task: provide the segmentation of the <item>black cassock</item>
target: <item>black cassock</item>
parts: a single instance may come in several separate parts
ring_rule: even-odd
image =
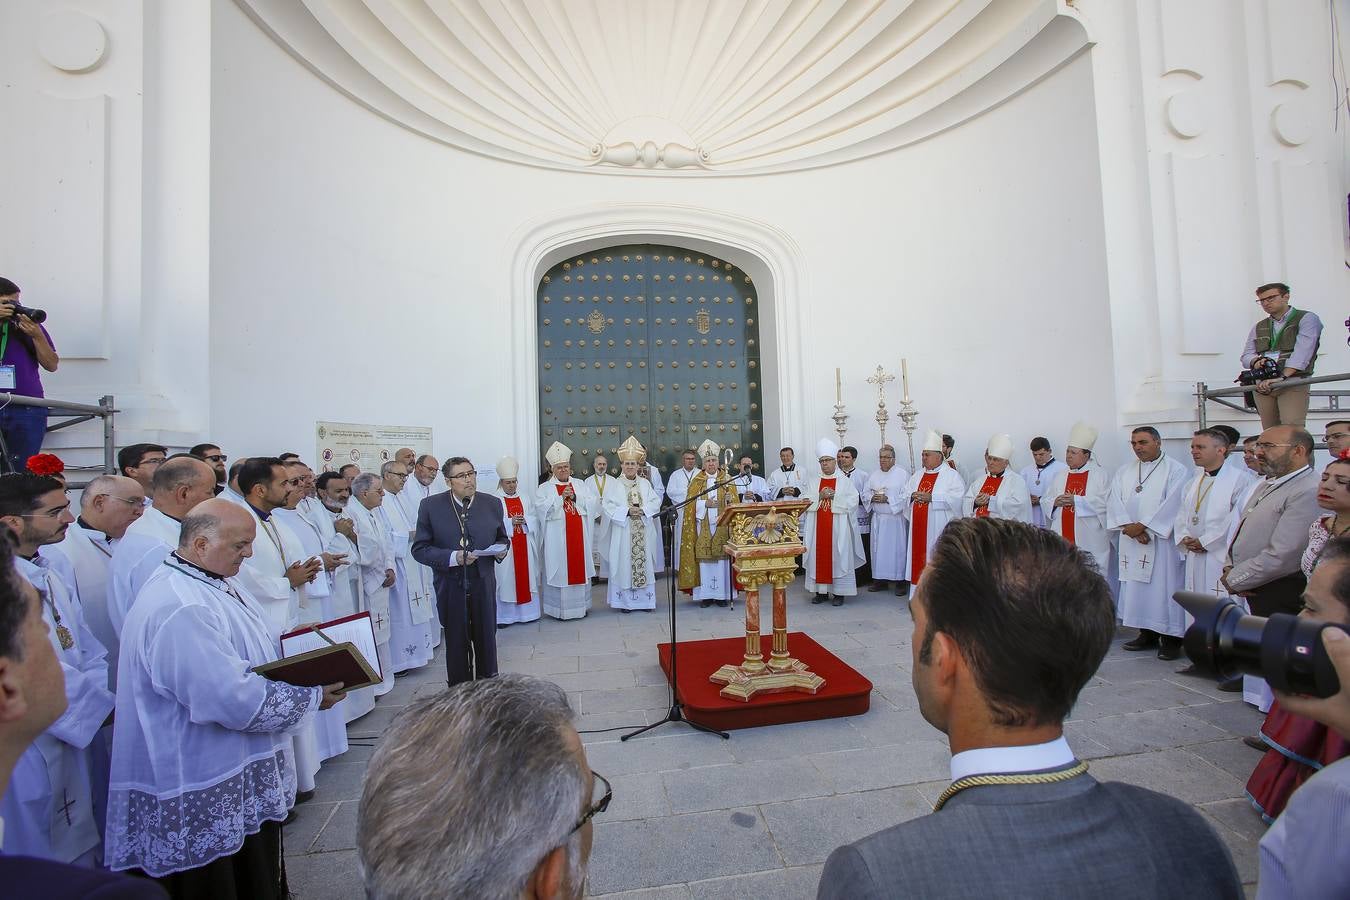
[[[497,674],[495,591],[495,557],[481,557],[466,567],[452,564],[460,549],[480,549],[509,540],[503,521],[503,503],[492,494],[476,493],[465,506],[454,499],[451,491],[425,498],[420,504],[414,541],[411,550],[413,558],[432,570],[438,610],[446,639],[446,664],[449,685]],[[467,546],[462,524],[467,525]]]

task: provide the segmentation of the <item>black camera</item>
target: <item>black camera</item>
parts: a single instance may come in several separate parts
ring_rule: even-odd
[[[14,303],[10,305],[15,315],[24,315],[36,324],[42,324],[47,319],[48,315],[46,311],[41,309],[26,307],[18,303]]]
[[[1184,652],[1198,668],[1226,679],[1242,673],[1263,677],[1276,690],[1325,698],[1340,692],[1340,681],[1321,641],[1321,631],[1328,627],[1350,630],[1338,624],[1304,619],[1294,615],[1277,613],[1267,618],[1247,614],[1233,599],[1184,591],[1175,593],[1172,598],[1195,618],[1183,637]]]
[[[1276,360],[1265,356],[1254,359],[1250,368],[1242,371],[1234,382],[1247,387],[1254,386],[1258,381],[1275,379],[1281,377],[1281,368]]]

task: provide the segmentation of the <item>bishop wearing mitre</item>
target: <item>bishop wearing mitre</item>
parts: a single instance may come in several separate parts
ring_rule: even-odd
[[[718,519],[723,509],[738,502],[738,490],[725,470],[719,466],[719,446],[711,440],[706,440],[697,448],[702,467],[690,480],[687,497],[697,497],[690,512],[686,512],[678,539],[679,547],[678,585],[681,590],[691,594],[704,608],[715,603],[722,608],[728,606],[734,590],[730,562],[723,548],[729,538],[729,526],[718,526]],[[719,482],[727,482],[709,493],[703,493]]]
[[[542,616],[539,593],[540,575],[538,541],[539,523],[532,500],[519,492],[519,463],[514,457],[506,456],[497,462],[498,486],[497,495],[503,502],[504,526],[509,537],[507,553],[496,565],[496,617],[498,630],[513,624],[538,620]]]
[[[591,607],[590,580],[594,573],[592,526],[597,500],[584,483],[572,477],[572,450],[556,440],[545,453],[553,475],[536,489],[535,508],[541,522],[543,545],[543,575],[541,587],[543,611],[552,617],[565,620],[584,617]]]
[[[620,477],[613,479],[602,502],[603,515],[610,523],[608,556],[610,567],[607,595],[608,605],[625,613],[635,610],[652,611],[655,607],[655,561],[664,552],[654,517],[660,512],[661,498],[649,480],[638,475],[647,452],[631,434],[618,449],[617,454],[621,467]]]
[[[985,454],[986,467],[982,477],[974,478],[967,487],[963,503],[963,514],[967,517],[985,518],[990,517],[1029,522],[1031,513],[1030,497],[1024,480],[1015,472],[1009,473],[1010,460],[1013,453],[1013,442],[1008,434],[996,434],[990,438]]]
[[[909,530],[906,554],[906,579],[916,585],[927,562],[928,555],[943,530],[952,519],[960,516],[965,487],[963,479],[956,469],[946,464],[942,434],[933,430],[928,430],[921,456],[921,468],[911,475],[904,489]]]
[[[833,606],[843,606],[844,597],[857,595],[856,570],[865,560],[862,540],[855,517],[860,498],[852,479],[837,469],[838,446],[827,438],[818,442],[819,475],[811,475],[800,498],[811,502],[801,517],[802,539],[807,548],[803,562],[806,588],[814,605],[829,600]]]
[[[1099,572],[1109,576],[1110,535],[1106,527],[1106,511],[1109,482],[1109,474],[1091,457],[1099,433],[1095,427],[1080,422],[1072,426],[1065,451],[1066,468],[1060,470],[1052,478],[1041,497],[1041,507],[1046,517],[1046,527],[1092,556]]]

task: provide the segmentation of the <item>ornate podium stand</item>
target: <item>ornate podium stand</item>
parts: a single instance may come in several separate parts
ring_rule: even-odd
[[[725,546],[737,578],[743,587],[746,616],[746,641],[744,659],[740,665],[725,664],[710,676],[711,682],[726,685],[719,693],[723,697],[747,701],[757,694],[795,691],[815,694],[826,682],[788,654],[787,635],[786,588],[794,579],[798,556],[806,551],[800,537],[798,516],[810,505],[804,500],[739,504],[723,509],[718,524],[729,523],[730,540]],[[763,658],[760,624],[760,589],[766,583],[772,584],[772,641],[770,659]]]

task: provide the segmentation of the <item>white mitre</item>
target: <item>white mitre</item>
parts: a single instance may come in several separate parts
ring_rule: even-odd
[[[698,452],[700,459],[717,458],[720,451],[719,445],[710,439],[706,439],[698,446]]]
[[[1092,450],[1098,437],[1098,430],[1092,426],[1079,421],[1072,426],[1068,440],[1068,446],[1088,451]]]
[[[991,437],[987,446],[986,453],[991,457],[1010,461],[1014,451],[1014,446],[1011,437],[1004,432]]]
[[[834,442],[827,438],[823,438],[818,442],[817,449],[817,458],[822,459],[827,457],[832,458],[836,458],[839,451],[838,445]]]
[[[616,454],[621,462],[633,461],[640,464],[645,461],[646,451],[634,435],[629,435],[617,450]]]
[[[555,441],[546,451],[545,458],[550,467],[569,462],[573,454],[571,449],[559,442]]]
[[[499,459],[496,465],[496,470],[500,481],[518,478],[519,471],[519,462],[513,457],[508,455]]]
[[[922,451],[931,451],[941,453],[944,451],[941,432],[929,429],[927,433],[922,447]]]

